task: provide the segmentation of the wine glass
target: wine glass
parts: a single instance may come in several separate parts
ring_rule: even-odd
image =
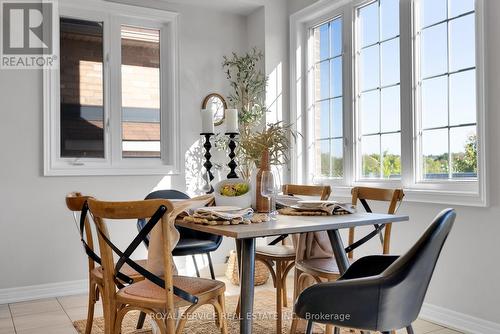
[[[212,187],[209,174],[208,171],[205,170],[205,172],[200,174],[202,186],[200,187],[200,191],[205,194],[210,192],[212,189]]]
[[[277,214],[276,207],[276,197],[280,190],[280,180],[276,173],[272,171],[263,171],[261,179],[261,195],[265,197],[269,198],[270,204],[270,209],[269,214],[272,219],[276,219],[275,218]]]

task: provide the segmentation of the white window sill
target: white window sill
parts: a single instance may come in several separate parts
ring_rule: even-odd
[[[115,167],[75,166],[69,166],[47,167],[44,170],[44,176],[114,176],[119,175],[126,176],[143,175],[141,176],[154,175],[176,175],[180,174],[179,169],[168,165],[161,165],[163,166],[145,167]]]
[[[487,207],[488,205],[487,196],[474,192],[456,191],[436,190],[409,188],[403,188],[405,195],[403,202],[409,202],[428,203],[460,206],[479,207]],[[352,187],[346,186],[332,185],[332,198],[351,198],[351,191]],[[386,187],[390,187],[388,184]]]

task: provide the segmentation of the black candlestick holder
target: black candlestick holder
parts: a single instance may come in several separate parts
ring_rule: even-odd
[[[229,143],[228,148],[229,146],[230,151],[229,155],[230,161],[228,164],[229,169],[230,167],[230,172],[227,176],[228,179],[234,178],[238,178],[238,176],[235,171],[237,164],[235,160],[234,159],[236,155],[235,154],[236,143],[234,139],[239,134],[235,132],[230,132],[225,134],[230,137],[229,138]]]
[[[201,133],[205,138],[205,142],[203,146],[205,149],[205,153],[204,155],[205,159],[205,163],[202,165],[204,166],[209,177],[210,182],[214,179],[214,177],[211,171],[211,169],[213,166],[210,160],[212,156],[210,153],[210,150],[212,146],[210,141],[210,137],[214,135],[214,133]],[[210,190],[206,193],[213,193],[214,189],[212,185],[210,184]]]

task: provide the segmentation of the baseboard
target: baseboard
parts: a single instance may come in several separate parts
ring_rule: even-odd
[[[0,290],[0,304],[4,304],[38,299],[55,297],[87,293],[88,291],[88,280],[79,280],[75,281],[71,281],[38,285],[1,289]]]
[[[424,303],[419,317],[437,324],[466,333],[477,334],[500,334],[500,324],[458,312],[438,306],[426,303]]]

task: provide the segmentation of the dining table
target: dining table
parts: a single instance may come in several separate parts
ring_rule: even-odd
[[[341,274],[347,270],[349,262],[339,230],[354,227],[402,222],[409,220],[409,216],[396,214],[360,213],[362,212],[342,215],[322,216],[296,216],[278,215],[272,220],[260,223],[232,225],[204,225],[187,222],[180,219],[176,221],[176,225],[200,231],[228,237],[235,239],[239,250],[240,286],[240,313],[240,334],[252,334],[254,290],[255,248],[257,238],[296,234],[321,231],[327,231],[338,267]]]

